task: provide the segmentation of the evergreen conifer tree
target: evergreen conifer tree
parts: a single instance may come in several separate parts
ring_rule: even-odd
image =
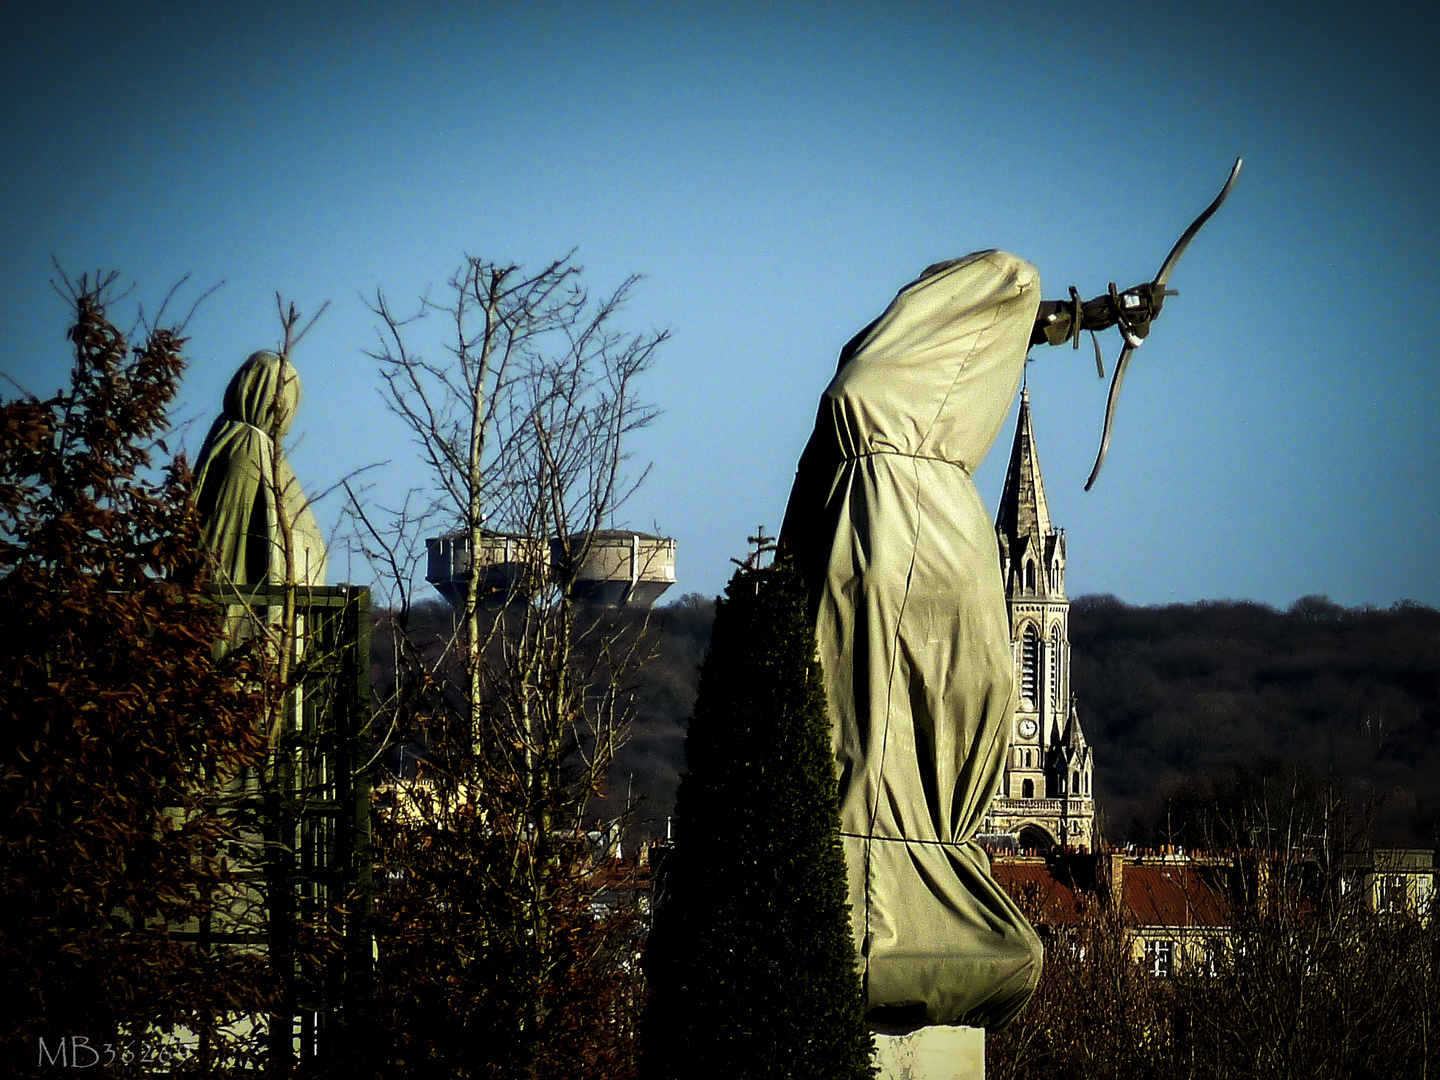
[[[678,843],[662,869],[663,890],[644,962],[651,991],[642,1032],[642,1075],[651,1080],[706,1077],[846,1080],[871,1076],[871,1040],[863,1020],[863,998],[849,922],[844,859],[838,838],[838,798],[823,684],[801,576],[786,559],[761,569],[752,560],[735,574],[717,608],[714,629],[686,742],[688,769],[678,792]]]

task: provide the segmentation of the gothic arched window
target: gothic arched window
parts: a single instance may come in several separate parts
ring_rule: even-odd
[[[1039,635],[1033,625],[1027,624],[1022,634],[1021,653],[1021,691],[1022,707],[1029,709],[1034,709],[1038,700],[1039,651],[1040,645]]]
[[[1053,704],[1057,710],[1063,707],[1061,672],[1062,641],[1060,627],[1057,625],[1052,628],[1050,639],[1050,676],[1049,689],[1054,699]]]
[[[1024,587],[1025,591],[1034,593],[1036,587],[1035,570],[1035,563],[1031,560],[1027,559],[1024,565]]]

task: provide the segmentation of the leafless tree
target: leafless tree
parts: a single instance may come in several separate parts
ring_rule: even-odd
[[[1428,889],[1428,851],[1370,849],[1363,829],[1355,826],[1333,781],[1308,789],[1296,772],[1288,785],[1255,784],[1213,819],[1229,836],[1268,835],[1278,842],[1272,848],[1215,849],[1190,864],[1196,876],[1176,879],[1209,884],[1186,895],[1185,924],[1168,927],[1172,961],[1162,971],[1147,960],[1135,911],[1120,891],[1086,887],[1081,908],[1046,925],[1046,962],[1036,994],[1009,1029],[987,1033],[988,1070],[994,1076],[1147,1077],[1253,1080],[1271,1078],[1433,1076],[1435,1032],[1440,1026],[1440,932]],[[1038,895],[1016,898],[1040,926],[1049,916]],[[1202,908],[1212,914],[1190,922]]]
[[[603,614],[577,602],[575,585],[603,530],[643,478],[626,475],[625,438],[654,419],[655,410],[636,397],[635,385],[668,333],[624,335],[611,326],[637,279],[632,277],[593,305],[571,255],[532,273],[470,257],[448,284],[449,303],[424,300],[415,319],[400,320],[380,293],[372,306],[381,323],[382,345],[373,355],[380,365],[386,401],[413,433],[438,498],[422,522],[446,521],[456,528],[470,560],[459,608],[458,654],[464,669],[463,699],[473,752],[524,780],[540,828],[578,824],[588,793],[600,784],[619,731],[616,694],[596,691],[593,679],[621,659],[604,647],[602,664],[575,670],[583,645],[612,628]],[[414,320],[437,315],[449,324],[448,354],[438,363],[411,350],[406,338]],[[561,756],[575,750],[588,756],[570,791],[560,787]]]
[[[388,517],[351,499],[363,546],[381,576],[396,587],[396,686],[381,706],[390,713],[375,729],[426,741],[422,783],[399,796],[414,828],[472,829],[485,859],[468,858],[466,874],[482,876],[496,892],[473,899],[487,908],[487,926],[476,948],[499,963],[501,938],[510,935],[509,956],[527,955],[515,1029],[531,1062],[544,1053],[538,1032],[554,1029],[549,983],[575,979],[574,936],[557,923],[557,911],[576,910],[573,886],[585,876],[577,860],[591,801],[600,792],[633,710],[631,690],[645,651],[644,617],[586,601],[581,579],[646,470],[630,471],[625,440],[657,415],[635,390],[669,332],[623,333],[614,326],[637,278],[595,300],[571,254],[532,271],[471,257],[448,282],[443,300],[422,299],[415,315],[401,318],[381,292],[373,300],[380,341],[374,352],[388,405],[410,430],[428,474],[428,484]],[[443,531],[458,556],[454,632],[441,649],[408,633],[410,567],[425,535]],[[445,325],[444,342],[429,354],[416,345],[437,321]]]

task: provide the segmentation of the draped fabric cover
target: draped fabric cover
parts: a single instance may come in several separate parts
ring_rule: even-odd
[[[970,477],[1000,431],[1018,389],[1040,296],[1036,268],[1003,252],[986,251],[932,267],[902,290],[884,313],[844,348],[798,470],[781,534],[781,547],[796,556],[809,584],[833,725],[852,918],[869,1008],[889,1006],[923,1013],[930,1023],[1004,1024],[1028,998],[1039,976],[1043,948],[1022,913],[992,879],[986,855],[972,839],[1000,783],[1015,701],[1012,648],[993,525]]]
[[[322,585],[326,578],[327,552],[320,530],[287,460],[279,451],[279,441],[290,428],[300,401],[300,383],[294,367],[274,352],[262,351],[252,354],[231,379],[225,394],[222,415],[215,421],[201,449],[197,464],[197,503],[204,520],[203,535],[217,559],[219,579],[237,584],[284,583],[286,566],[280,511],[291,525],[295,584]]]

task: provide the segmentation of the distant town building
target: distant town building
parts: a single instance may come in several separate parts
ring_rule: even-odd
[[[1361,890],[1366,908],[1375,914],[1395,914],[1405,912],[1421,912],[1427,916],[1433,911],[1435,882],[1433,849],[1374,849],[1364,852],[1347,855],[1342,862],[1340,889],[1345,893],[1357,888]]]
[[[1022,395],[1012,452],[996,520],[997,541],[1010,618],[1018,701],[1013,723],[1009,755],[998,793],[980,833],[982,841],[1027,850],[1044,850],[1057,845],[1093,849],[1097,848],[1093,788],[1093,754],[1082,733],[1070,681],[1069,603],[1065,591],[1066,551],[1064,531],[1052,526],[1038,460],[1027,389]]]
[[[1233,914],[1244,902],[1245,868],[1231,856],[1197,858],[1173,853],[1121,854],[1052,853],[1046,856],[997,854],[991,868],[996,880],[1016,901],[1048,941],[1056,942],[1108,911],[1119,916],[1131,958],[1155,978],[1169,978],[1184,968],[1209,962],[1218,946],[1231,939]],[[1253,859],[1248,877],[1254,882]]]
[[[1054,850],[1043,856],[991,849],[992,873],[997,883],[1017,902],[1051,947],[1106,912],[1119,916],[1131,958],[1153,977],[1166,979],[1186,970],[1214,971],[1218,959],[1236,946],[1235,926],[1254,925],[1285,910],[1300,925],[1360,889],[1362,910],[1377,918],[1394,916],[1417,917],[1426,923],[1433,914],[1435,880],[1433,849],[1377,849],[1341,856],[1338,892],[1328,889],[1326,865],[1313,851],[1186,852],[1169,847],[1161,851],[1090,853]]]

